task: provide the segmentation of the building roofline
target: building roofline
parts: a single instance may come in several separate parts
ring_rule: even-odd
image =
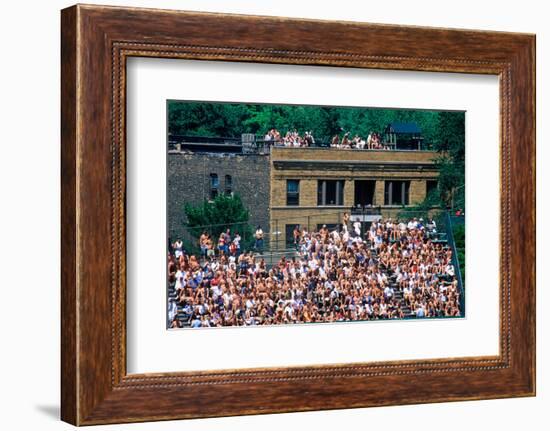
[[[340,161],[328,160],[292,160],[284,159],[282,160],[273,160],[273,166],[275,170],[284,169],[296,170],[309,169],[318,169],[347,170],[366,169],[372,171],[383,171],[387,169],[408,171],[415,170],[438,170],[434,162],[394,161],[367,161],[345,160]]]

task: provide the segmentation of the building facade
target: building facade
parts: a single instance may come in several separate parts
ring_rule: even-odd
[[[341,223],[345,212],[349,213],[353,219],[367,222],[381,216],[394,217],[405,208],[421,203],[431,188],[437,188],[438,171],[434,160],[436,153],[432,151],[390,150],[366,150],[319,148],[300,148],[272,147],[270,159],[270,182],[271,190],[270,210],[271,230],[278,233],[288,241],[296,224],[311,229],[316,229],[326,223],[328,227]]]
[[[412,150],[370,150],[305,147],[274,147],[262,154],[253,152],[245,153],[191,152],[175,148],[168,152],[168,234],[171,239],[185,236],[185,220],[184,204],[189,203],[196,205],[212,199],[219,193],[238,193],[250,214],[250,224],[262,226],[273,248],[285,248],[292,237],[292,232],[296,226],[317,229],[325,223],[329,228],[341,223],[345,212],[350,214],[353,220],[368,222],[380,217],[396,217],[403,209],[421,203],[431,189],[437,187],[438,171],[434,160],[438,154],[432,151]]]

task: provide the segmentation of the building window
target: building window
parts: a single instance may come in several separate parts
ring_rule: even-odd
[[[363,207],[369,205],[373,205],[375,196],[376,180],[355,180],[354,185],[354,207]]]
[[[294,231],[297,227],[299,230],[299,225],[292,223],[294,224],[286,224],[285,227],[285,247],[291,247],[295,245],[294,242]]]
[[[438,181],[436,180],[427,180],[426,183],[426,196],[428,196],[436,191],[438,187]]]
[[[337,229],[340,226],[336,223],[318,223],[317,226],[317,231],[319,231],[325,226],[329,231],[333,231]]]
[[[233,195],[232,194],[232,179],[231,175],[226,175],[225,178],[225,194],[229,196]]]
[[[299,205],[299,180],[287,180],[287,205],[290,206],[295,206]]]
[[[409,205],[409,195],[410,181],[385,181],[385,190],[384,205]]]
[[[210,200],[213,200],[217,197],[219,189],[219,179],[217,174],[211,172],[210,177]]]
[[[330,205],[341,206],[343,205],[344,187],[344,180],[318,180],[318,206],[326,206]]]

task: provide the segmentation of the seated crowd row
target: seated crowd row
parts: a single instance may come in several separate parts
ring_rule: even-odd
[[[346,149],[391,150],[391,145],[384,142],[379,134],[371,131],[365,139],[357,134],[352,138],[350,132],[344,133],[342,137],[337,134],[332,137],[330,144],[331,148]],[[316,142],[314,137],[312,131],[307,131],[302,135],[295,130],[289,131],[283,135],[276,129],[270,129],[264,137],[264,142],[270,144],[277,146],[292,147],[308,147],[315,146]]]

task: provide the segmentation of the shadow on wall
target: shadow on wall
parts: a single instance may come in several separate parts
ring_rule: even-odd
[[[57,405],[38,405],[34,407],[38,411],[43,414],[43,415],[53,419],[58,420],[60,419],[60,407]]]

